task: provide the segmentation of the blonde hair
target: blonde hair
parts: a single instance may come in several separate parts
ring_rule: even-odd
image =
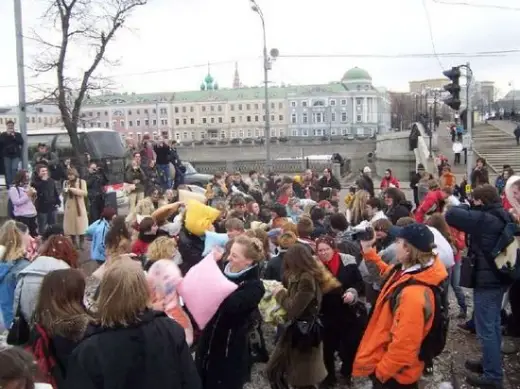
[[[12,261],[21,258],[25,256],[25,245],[22,232],[18,229],[14,220],[7,220],[0,229],[0,245],[5,246],[5,252],[3,256],[0,260],[3,262]]]
[[[419,265],[423,266],[427,265],[430,260],[436,256],[432,251],[426,252],[421,251],[414,246],[410,244],[406,241],[402,241],[404,246],[409,252],[408,266],[411,266],[419,264]]]
[[[177,250],[177,245],[175,240],[168,237],[162,236],[163,237],[156,238],[148,247],[146,255],[147,259],[152,262],[162,259],[169,259],[173,257]]]
[[[364,214],[369,196],[368,192],[364,190],[358,190],[355,194],[349,208],[351,211],[351,220],[349,221],[352,225],[356,225],[360,223],[360,222],[364,220]]]
[[[247,259],[251,260],[256,263],[263,261],[266,257],[263,244],[258,238],[253,238],[245,235],[241,235],[233,239],[232,244],[237,244],[241,245],[244,249],[244,255]]]
[[[145,274],[139,262],[127,259],[118,261],[114,265],[107,268],[100,283],[98,303],[98,315],[101,326],[105,327],[128,326],[138,321],[140,314],[148,308],[150,301],[150,293]]]

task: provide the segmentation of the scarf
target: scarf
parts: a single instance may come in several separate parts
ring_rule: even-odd
[[[322,261],[323,263],[332,274],[332,275],[336,277],[339,271],[341,261],[340,254],[336,251],[328,262]]]
[[[238,272],[232,272],[231,269],[231,263],[229,262],[225,265],[224,274],[228,279],[233,280],[239,279],[239,278],[250,270],[256,267],[257,266],[256,264],[249,266],[246,268]]]

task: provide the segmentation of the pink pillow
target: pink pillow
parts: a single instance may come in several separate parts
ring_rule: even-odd
[[[200,262],[191,268],[178,286],[178,291],[186,306],[201,330],[203,329],[215,314],[222,303],[230,294],[236,290],[238,286],[227,279],[219,268],[214,258],[213,251]]]

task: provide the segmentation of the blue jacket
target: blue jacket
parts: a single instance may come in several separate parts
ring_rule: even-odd
[[[9,328],[14,316],[13,308],[14,300],[14,296],[18,275],[18,273],[31,263],[23,257],[14,261],[0,262],[0,306],[4,327]]]
[[[91,250],[91,259],[98,261],[105,261],[105,238],[108,231],[110,227],[108,222],[104,219],[99,219],[90,225],[87,230],[86,234],[92,237]]]
[[[447,211],[446,216],[446,220],[449,225],[469,235],[468,253],[468,257],[473,259],[475,268],[474,279],[476,289],[502,288],[502,286],[497,269],[493,265],[494,258],[490,254],[494,249],[499,237],[503,231],[506,224],[503,220],[513,222],[511,215],[505,211],[500,203],[488,205],[472,207],[471,209],[466,206],[454,207]]]

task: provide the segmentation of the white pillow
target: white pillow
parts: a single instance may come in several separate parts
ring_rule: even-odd
[[[455,264],[453,249],[449,242],[446,239],[438,230],[430,226],[428,227],[434,236],[434,241],[436,248],[432,251],[438,255],[440,259],[448,270],[450,268]]]

